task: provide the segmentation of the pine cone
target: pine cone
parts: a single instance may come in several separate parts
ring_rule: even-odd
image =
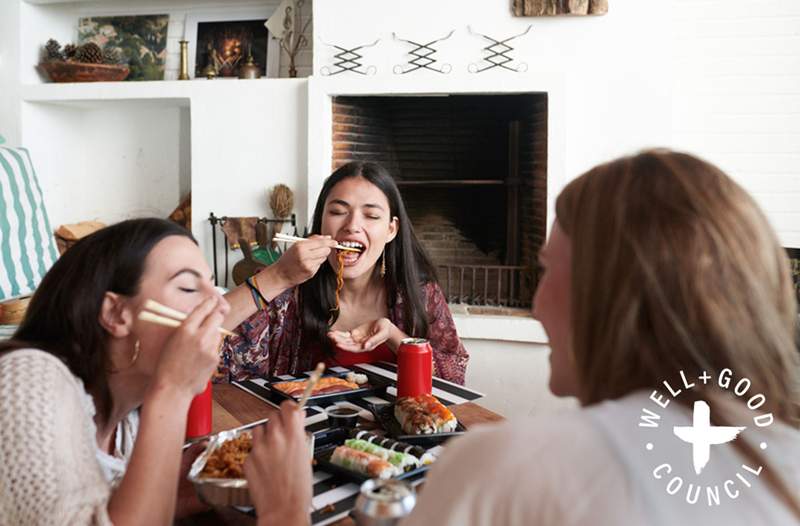
[[[75,56],[78,48],[76,45],[72,44],[66,44],[63,49],[63,53],[65,58],[68,59],[73,59]]]
[[[103,50],[103,63],[108,64],[120,64],[120,55],[117,49],[113,48],[107,48]]]
[[[75,59],[80,62],[89,63],[103,63],[103,53],[100,47],[94,43],[90,42],[79,47],[75,55]]]
[[[49,39],[45,46],[46,60],[51,61],[60,61],[65,59],[61,52],[61,45],[57,41],[53,39]]]

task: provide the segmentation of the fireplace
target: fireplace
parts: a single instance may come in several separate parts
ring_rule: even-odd
[[[334,96],[332,107],[333,169],[352,160],[374,161],[385,165],[398,183],[416,232],[438,269],[440,281],[450,302],[485,307],[528,307],[538,278],[536,256],[546,236],[547,150],[547,93],[522,94],[408,96]]]

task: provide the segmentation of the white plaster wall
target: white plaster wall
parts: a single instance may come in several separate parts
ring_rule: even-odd
[[[8,144],[19,144],[20,138],[20,109],[18,92],[19,88],[19,2],[3,2],[0,6],[0,134],[7,140]]]
[[[81,107],[60,107],[50,104],[28,104],[23,109],[25,124],[23,136],[24,143],[32,153],[47,202],[51,222],[56,225],[84,220],[100,220],[107,223],[138,216],[168,216],[179,200],[180,146],[180,108],[152,102],[117,102]]]
[[[673,130],[675,146],[704,156],[728,172],[753,195],[766,212],[785,246],[800,247],[800,2],[793,0],[708,0],[704,1],[676,0],[674,4],[674,57],[675,61]]]
[[[302,217],[306,216],[306,106],[306,80],[265,79],[257,81],[243,82],[233,98],[222,83],[208,82],[199,84],[193,93],[191,106],[193,230],[211,261],[211,231],[207,219],[211,210],[218,216],[272,216],[268,203],[268,189],[279,183],[287,184],[295,193],[295,211]],[[224,264],[221,239],[218,248],[219,264]],[[239,258],[240,252],[231,253],[231,267]]]

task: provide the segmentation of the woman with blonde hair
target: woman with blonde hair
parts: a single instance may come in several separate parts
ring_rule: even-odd
[[[451,443],[430,474],[415,511],[402,525],[575,524],[680,524],[799,524],[800,454],[800,364],[793,336],[797,314],[786,257],[762,212],[747,193],[715,166],[686,154],[655,149],[598,166],[570,183],[558,197],[552,233],[540,255],[543,272],[534,301],[534,313],[548,333],[551,350],[550,390],[558,396],[576,396],[582,408],[569,413],[479,429]],[[268,445],[292,448],[276,431],[255,445],[256,452]],[[252,481],[269,479],[268,468],[253,461],[248,470]],[[257,494],[257,507],[275,516],[279,503]]]

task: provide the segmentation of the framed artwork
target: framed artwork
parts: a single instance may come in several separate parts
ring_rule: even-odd
[[[273,9],[249,9],[247,10],[227,10],[223,12],[190,14],[187,16],[184,39],[188,41],[189,73],[191,78],[203,78],[202,72],[209,63],[214,63],[219,71],[219,77],[238,77],[239,66],[244,63],[250,52],[256,63],[261,69],[261,76],[278,77],[280,42],[271,36],[265,25],[266,21],[272,13]]]
[[[78,40],[80,44],[94,42],[104,50],[110,49],[117,52],[122,62],[129,65],[130,73],[126,80],[130,81],[143,80],[163,80],[166,58],[167,31],[169,20],[169,15],[137,15],[135,16],[105,16],[80,18],[78,26]]]
[[[514,16],[522,17],[527,16],[546,16],[569,15],[601,15],[607,13],[608,9],[608,0],[512,0],[512,7]]]

